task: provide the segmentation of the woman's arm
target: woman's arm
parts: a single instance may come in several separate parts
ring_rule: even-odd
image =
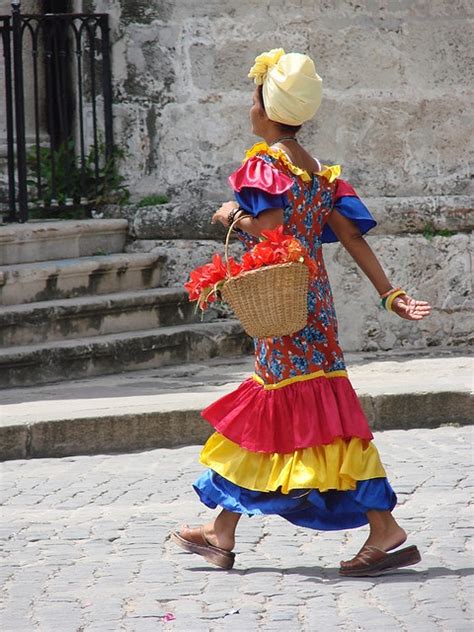
[[[350,220],[334,209],[327,221],[327,222],[341,243],[372,283],[380,295],[392,288],[392,286],[376,256],[369,245],[361,234],[355,223]]]
[[[327,222],[341,243],[372,283],[380,295],[393,288],[380,263],[369,245],[361,234],[355,223],[334,209]],[[431,306],[425,301],[420,301],[412,298],[407,295],[403,295],[393,299],[392,310],[400,317],[411,320],[419,320],[430,314]]]
[[[256,237],[260,237],[263,230],[272,230],[284,222],[283,213],[283,209],[269,209],[261,213],[255,218],[246,214],[242,214],[242,217],[236,225],[236,227]],[[228,227],[228,217],[231,211],[239,207],[235,201],[231,201],[223,204],[213,216],[210,223],[214,224],[219,221],[226,227]]]

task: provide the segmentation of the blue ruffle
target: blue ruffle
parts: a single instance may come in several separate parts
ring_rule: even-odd
[[[218,505],[229,511],[248,515],[277,514],[296,525],[319,530],[335,530],[355,528],[369,523],[366,514],[370,510],[390,511],[396,506],[397,498],[386,478],[376,478],[358,482],[355,490],[343,491],[332,490],[325,492],[302,490],[294,490],[288,494],[277,492],[258,492],[245,489],[227,480],[209,468],[196,480],[193,486],[203,503],[213,510]]]
[[[354,221],[362,234],[366,233],[377,224],[371,213],[362,201],[358,197],[350,196],[342,196],[333,206],[344,216]],[[325,224],[322,231],[321,240],[324,243],[338,242],[338,239],[328,224]]]
[[[234,193],[235,198],[241,208],[252,215],[253,217],[257,217],[262,212],[269,209],[278,208],[285,208],[288,204],[288,197],[286,193],[280,194],[272,194],[265,192],[260,189],[252,187],[243,187],[240,192],[236,191]]]

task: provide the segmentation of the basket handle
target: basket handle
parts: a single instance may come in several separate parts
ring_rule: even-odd
[[[245,214],[244,214],[242,215],[241,215],[233,221],[228,230],[225,241],[225,248],[224,252],[225,260],[227,267],[227,272],[229,279],[231,276],[230,266],[229,262],[228,251],[230,239],[230,236],[233,230],[235,225],[243,218]]]

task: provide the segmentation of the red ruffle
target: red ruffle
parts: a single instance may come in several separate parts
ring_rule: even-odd
[[[347,182],[343,180],[338,178],[336,180],[336,184],[334,201],[337,202],[341,197],[348,196],[355,197],[359,198],[359,197],[354,188]]]
[[[275,452],[283,454],[299,449],[332,443],[336,437],[348,439],[357,437],[369,440],[374,439],[357,396],[347,377],[320,378],[297,382],[278,389],[266,390],[252,378],[245,380],[237,389],[221,398],[202,411],[201,415],[220,433],[243,448],[256,452]]]
[[[238,192],[245,187],[251,187],[260,189],[268,193],[275,194],[282,194],[289,190],[293,184],[293,180],[270,164],[259,157],[255,156],[248,159],[242,166],[229,176],[228,180],[233,190]]]

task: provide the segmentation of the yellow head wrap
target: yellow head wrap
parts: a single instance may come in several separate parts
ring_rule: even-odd
[[[322,79],[316,72],[314,62],[306,55],[298,53],[285,53],[283,48],[269,50],[257,56],[248,76],[253,79],[257,85],[262,85],[265,110],[269,119],[283,124],[296,126],[312,118],[320,106],[322,95]]]

